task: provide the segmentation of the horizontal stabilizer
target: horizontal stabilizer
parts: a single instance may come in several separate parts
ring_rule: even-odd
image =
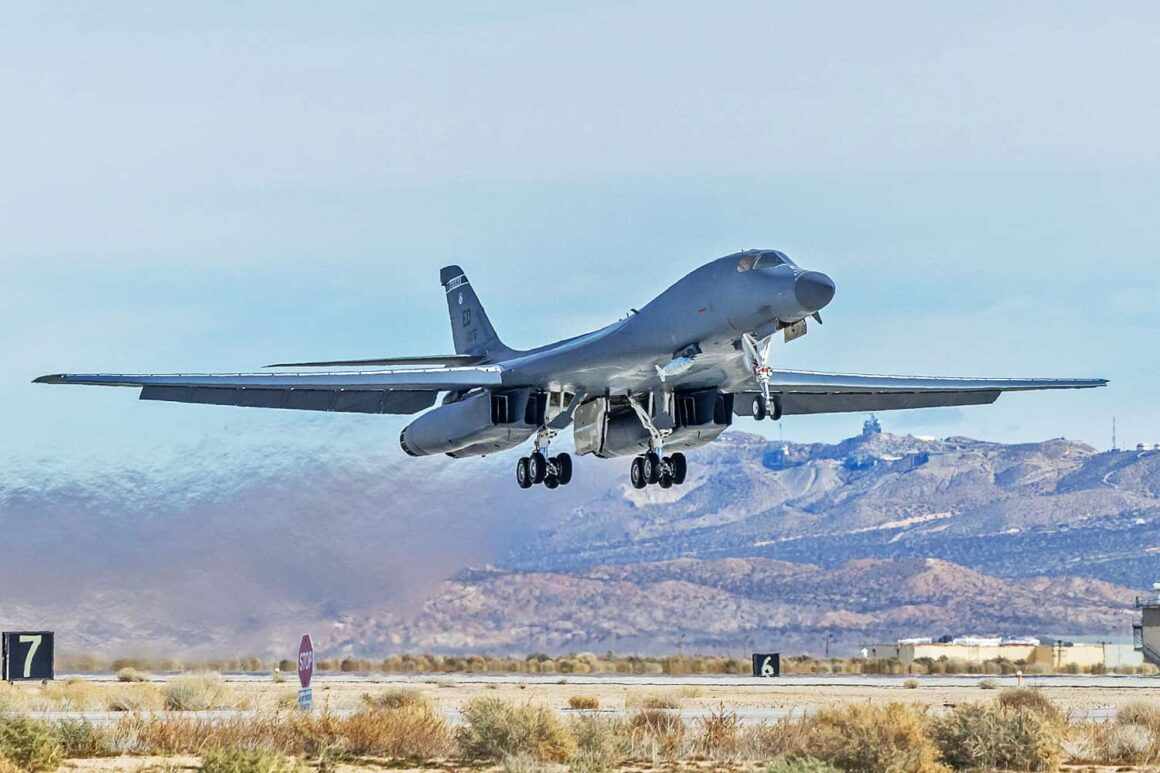
[[[264,366],[270,368],[313,367],[341,367],[372,366],[390,367],[403,366],[467,366],[479,364],[483,358],[471,355],[431,355],[427,356],[403,357],[355,360],[281,363]]]

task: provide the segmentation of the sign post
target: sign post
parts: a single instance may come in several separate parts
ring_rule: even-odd
[[[298,653],[298,672],[301,688],[298,694],[298,705],[301,710],[308,711],[312,710],[312,690],[310,685],[314,667],[314,650],[309,634],[304,634],[301,640]]]

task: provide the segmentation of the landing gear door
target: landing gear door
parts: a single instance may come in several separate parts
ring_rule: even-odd
[[[608,403],[608,398],[597,398],[579,406],[575,412],[573,420],[573,434],[576,454],[581,455],[597,453],[603,447],[607,421]]]
[[[807,334],[807,324],[805,318],[784,327],[784,341],[787,343],[803,336]]]

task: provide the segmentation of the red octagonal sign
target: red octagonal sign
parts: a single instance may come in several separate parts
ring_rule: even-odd
[[[304,634],[301,640],[298,655],[298,673],[302,689],[309,688],[314,666],[314,652],[312,643],[309,634]]]

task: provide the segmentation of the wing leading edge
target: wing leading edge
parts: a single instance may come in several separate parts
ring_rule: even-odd
[[[783,415],[878,411],[919,408],[991,404],[1004,392],[1064,389],[1081,389],[1107,386],[1106,379],[995,379],[849,374],[786,370],[774,372],[771,392],[781,400]],[[735,414],[747,415],[749,408],[748,400],[735,401]],[[757,396],[757,392],[744,391],[743,395]]]
[[[190,403],[340,412],[411,414],[432,406],[439,392],[500,385],[502,381],[500,367],[451,367],[443,368],[324,373],[156,374],[58,374],[39,377],[34,383],[141,387],[140,399]]]

